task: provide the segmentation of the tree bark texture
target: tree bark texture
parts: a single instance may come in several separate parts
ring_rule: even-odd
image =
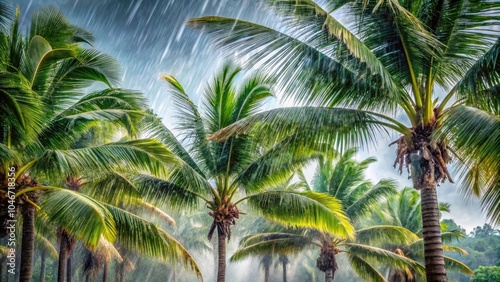
[[[35,207],[28,203],[24,203],[22,207],[23,224],[22,231],[21,256],[20,271],[19,282],[31,282],[32,278],[33,268],[34,246],[35,238]]]
[[[69,244],[68,237],[66,237],[63,231],[60,240],[59,256],[58,271],[58,282],[66,282],[67,278],[67,269],[68,263],[67,263],[69,255]]]
[[[108,280],[108,263],[106,262],[104,262],[103,271],[103,282],[107,282]]]
[[[73,271],[72,270],[72,248],[71,245],[68,251],[67,266],[67,282],[72,282]],[[68,243],[71,244],[71,243],[72,242]]]
[[[218,267],[217,278],[217,282],[225,282],[226,266],[226,236],[223,232],[223,231],[218,228]]]
[[[334,269],[332,268],[325,270],[325,282],[333,282],[334,276]]]
[[[440,211],[439,213],[436,185],[433,180],[425,182],[421,191],[421,207],[423,226],[424,250],[426,277],[428,282],[442,282],[447,281],[444,259],[444,254],[442,246],[440,219]]]

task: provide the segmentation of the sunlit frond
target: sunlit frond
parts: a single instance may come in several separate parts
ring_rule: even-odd
[[[245,197],[250,207],[263,216],[271,220],[276,221],[287,226],[292,226],[310,228],[314,228],[321,231],[330,233],[342,238],[352,238],[354,235],[354,229],[344,212],[340,201],[327,195],[308,191],[303,192],[281,191],[267,191]]]
[[[415,234],[404,227],[387,225],[379,225],[375,226],[371,226],[366,228],[356,230],[356,242],[359,243],[373,245],[388,243],[402,245],[409,245],[420,238]]]

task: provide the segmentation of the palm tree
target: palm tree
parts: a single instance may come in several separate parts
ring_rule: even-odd
[[[408,246],[404,246],[388,243],[386,247],[414,260],[419,261],[423,261],[422,224],[420,210],[420,197],[417,191],[411,188],[405,188],[397,194],[389,196],[385,202],[381,202],[377,211],[372,217],[370,221],[374,224],[387,224],[404,227],[420,237]],[[445,259],[446,267],[450,270],[457,271],[467,275],[472,275],[474,272],[461,262],[445,255]],[[442,227],[443,231],[441,235],[443,243],[448,244],[463,238],[465,234],[458,230],[446,230]],[[398,270],[393,270],[389,281],[417,281],[417,273],[404,273]],[[468,255],[466,251],[458,247],[449,245],[443,245],[444,251],[458,253],[462,255]],[[440,203],[439,208],[440,212],[450,212],[450,205],[446,203]]]
[[[162,77],[170,84],[172,97],[180,118],[178,129],[182,136],[182,141],[178,141],[170,131],[160,123],[150,127],[149,132],[168,146],[178,156],[171,162],[179,167],[165,177],[156,177],[149,175],[143,175],[136,178],[136,182],[139,189],[150,195],[153,205],[157,202],[184,209],[198,207],[199,200],[203,201],[213,219],[208,235],[209,241],[217,231],[218,243],[218,262],[217,281],[225,281],[226,251],[226,241],[231,237],[231,226],[235,224],[241,213],[238,208],[241,202],[245,202],[255,211],[263,217],[292,226],[314,227],[320,230],[334,233],[343,238],[352,236],[352,227],[341,209],[340,203],[332,197],[309,191],[300,192],[292,191],[270,190],[273,184],[281,179],[289,177],[295,169],[304,165],[316,154],[315,148],[306,149],[286,138],[276,139],[270,137],[267,144],[255,142],[253,137],[231,138],[222,142],[206,141],[209,135],[256,112],[267,97],[271,96],[268,79],[258,76],[253,76],[243,81],[242,86],[237,90],[234,85],[235,78],[241,72],[239,68],[225,65],[212,82],[206,89],[201,112],[189,98],[179,82],[172,76]],[[189,142],[190,146],[184,147],[182,142]]]
[[[453,182],[448,167],[452,155],[466,196],[473,194],[480,196],[483,208],[494,223],[500,219],[500,157],[500,148],[496,144],[500,137],[498,88],[499,82],[500,35],[497,28],[500,2],[482,1],[477,2],[411,1],[281,0],[268,2],[278,13],[281,26],[279,30],[240,20],[218,17],[207,17],[192,19],[187,23],[212,35],[215,45],[235,52],[250,65],[258,65],[261,71],[276,73],[286,95],[311,106],[322,106],[279,109],[260,114],[234,125],[214,136],[217,141],[237,132],[249,132],[251,125],[258,121],[259,131],[266,130],[278,134],[285,129],[306,132],[313,138],[329,136],[338,138],[339,146],[349,146],[376,140],[376,129],[389,129],[398,133],[395,167],[401,172],[406,165],[413,182],[413,187],[421,192],[427,281],[447,281],[439,224],[439,215],[436,185],[441,182]],[[369,134],[359,132],[360,128],[369,129]]]
[[[386,242],[398,242],[404,245],[414,242],[418,237],[410,231],[403,227],[390,225],[375,225],[367,227],[358,227],[355,240],[347,240],[328,233],[312,229],[284,230],[280,232],[269,232],[249,236],[243,239],[238,250],[230,260],[238,261],[250,255],[269,255],[274,253],[283,255],[296,253],[307,249],[320,248],[320,253],[317,259],[317,268],[325,273],[325,281],[329,282],[333,281],[335,272],[338,268],[337,256],[343,254],[347,255],[349,263],[361,278],[371,281],[386,281],[384,277],[376,267],[376,263],[394,266],[405,271],[409,271],[408,265],[416,271],[421,267],[418,263],[385,249],[374,246]],[[394,183],[389,180],[383,180],[375,185],[364,179],[364,172],[369,164],[375,161],[372,157],[357,163],[353,158],[358,150],[350,149],[340,156],[321,157],[311,186],[304,180],[303,186],[316,192],[327,193],[335,197],[341,201],[346,213],[353,222],[358,224],[365,221],[376,203],[388,196],[396,192]]]
[[[123,128],[132,136],[136,130],[135,125],[144,115],[146,105],[144,97],[138,92],[117,88],[109,88],[84,95],[83,89],[95,82],[102,82],[110,87],[118,81],[117,63],[110,57],[92,49],[86,49],[77,44],[92,42],[91,34],[69,23],[62,14],[52,7],[34,14],[28,35],[24,36],[19,32],[19,9],[12,21],[10,31],[1,33],[0,38],[8,43],[1,46],[9,52],[2,52],[0,71],[0,98],[2,102],[0,147],[2,210],[2,224],[9,218],[7,212],[8,200],[15,198],[23,217],[21,250],[20,281],[31,281],[35,238],[35,207],[39,207],[41,214],[92,249],[104,240],[112,242],[116,239],[124,245],[151,256],[174,260],[181,259],[199,274],[198,267],[187,251],[172,237],[146,220],[124,210],[95,200],[75,191],[63,188],[66,181],[82,174],[86,176],[103,172],[131,169],[140,169],[155,174],[165,169],[164,161],[171,153],[163,144],[151,139],[129,140],[107,143],[85,148],[71,148],[72,144],[101,124],[110,123]],[[8,182],[15,184],[15,192],[8,188]],[[13,169],[16,175],[8,176]],[[2,236],[6,234],[2,227]]]

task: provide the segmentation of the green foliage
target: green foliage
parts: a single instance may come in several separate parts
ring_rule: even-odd
[[[486,266],[480,266],[479,268],[474,271],[474,276],[471,281],[474,282],[483,282],[500,281],[500,267],[496,266],[484,267]]]

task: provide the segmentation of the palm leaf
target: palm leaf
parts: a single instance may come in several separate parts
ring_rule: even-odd
[[[366,260],[388,266],[399,268],[405,270],[413,269],[419,273],[424,273],[424,267],[420,264],[410,259],[387,250],[371,246],[354,243],[345,243],[346,247],[348,247],[347,253],[350,255],[355,255],[360,257]]]
[[[468,266],[461,262],[455,259],[451,258],[447,256],[444,256],[444,258],[445,264],[447,269],[453,270],[470,276],[474,274],[473,270],[471,270]]]
[[[201,29],[211,35],[214,45],[228,51],[238,50],[239,56],[249,56],[248,64],[259,63],[261,69],[270,74],[279,72],[278,86],[285,87],[286,92],[294,95],[300,100],[307,100],[318,103],[325,99],[332,104],[348,101],[349,105],[369,105],[367,96],[359,95],[363,90],[370,93],[379,99],[369,99],[373,102],[383,100],[393,104],[394,97],[386,94],[380,86],[380,79],[370,76],[365,80],[356,79],[357,73],[342,64],[319,48],[314,41],[318,31],[307,27],[295,21],[289,21],[287,27],[290,32],[286,34],[265,26],[240,20],[218,17],[204,17],[189,20],[188,25],[194,28]],[[375,107],[381,107],[383,103],[376,103]],[[303,35],[310,36],[304,39],[299,37]],[[391,96],[392,100],[388,99],[384,96]],[[315,89],[311,93],[310,89]]]
[[[449,145],[460,158],[460,162],[457,162],[459,176],[462,183],[462,191],[469,197],[471,194],[480,195],[486,192],[488,196],[482,198],[482,205],[488,216],[494,221],[500,220],[500,206],[495,201],[498,197],[496,191],[500,191],[498,187],[500,176],[498,172],[500,171],[500,151],[496,141],[500,139],[500,120],[498,117],[481,110],[464,106],[459,106],[451,109],[446,115],[442,125],[438,129],[437,136],[448,140]]]
[[[346,208],[346,212],[353,221],[360,216],[367,213],[373,206],[375,204],[380,202],[384,198],[397,193],[396,187],[396,182],[393,180],[381,180],[376,184],[364,193],[356,201]]]
[[[47,150],[37,159],[34,162],[31,169],[36,173],[49,176],[52,179],[63,179],[68,175],[80,175],[82,171],[91,169],[97,173],[100,172],[112,171],[117,168],[132,171],[142,170],[158,175],[166,174],[165,165],[178,163],[178,158],[162,144],[158,141],[153,139],[140,139],[142,140],[123,141],[105,144],[99,146],[68,150]]]
[[[181,142],[188,140],[192,142],[188,151],[192,153],[195,159],[202,162],[203,168],[211,172],[215,172],[215,167],[214,158],[206,139],[207,133],[201,116],[195,104],[191,101],[180,83],[172,76],[161,76],[169,83],[171,90],[170,92],[174,101],[174,105],[177,110],[180,118],[181,119],[177,126],[182,133],[182,137]]]
[[[383,275],[373,267],[370,263],[358,256],[351,254],[348,257],[348,258],[350,265],[356,272],[360,278],[364,279],[364,281],[370,281],[385,282],[387,281]]]
[[[140,192],[143,198],[155,204],[166,204],[172,207],[193,208],[198,207],[200,198],[198,193],[204,193],[201,191],[194,191],[189,188],[197,188],[190,182],[182,182],[177,184],[173,182],[152,176],[148,175],[136,175],[133,181],[136,185],[137,190]],[[182,185],[183,183],[187,185]]]
[[[316,143],[323,144],[334,144],[333,148],[339,148],[339,150],[359,145],[360,147],[370,141],[374,142],[373,137],[380,128],[381,122],[377,121],[371,114],[363,111],[337,108],[292,107],[290,108],[280,108],[256,114],[247,118],[241,120],[225,128],[208,137],[215,140],[222,140],[236,134],[245,134],[251,132],[274,132],[275,139],[270,141],[283,139],[288,136],[294,136],[295,140],[298,144],[309,145]]]
[[[238,262],[252,256],[271,254],[280,254],[285,255],[296,254],[302,251],[309,246],[311,243],[310,239],[301,235],[282,233],[266,233],[254,235],[241,242],[240,247],[230,258],[230,262]]]
[[[50,255],[52,258],[57,259],[58,257],[58,251],[52,242],[41,234],[37,232],[35,235],[35,248],[40,251],[44,252]]]
[[[356,243],[367,244],[371,245],[383,243],[388,243],[402,245],[409,245],[420,238],[415,234],[404,227],[387,225],[377,225],[361,229],[356,230]]]
[[[96,247],[102,235],[106,239],[110,241],[114,241],[117,235],[116,225],[112,215],[105,206],[85,195],[69,190],[61,188],[46,192],[40,205],[44,213],[46,214],[49,221],[56,223],[64,228],[72,235],[81,240],[92,249]]]
[[[200,280],[202,280],[201,272],[197,264],[187,250],[176,240],[164,231],[146,220],[114,206],[106,205],[106,207],[116,223],[117,236],[116,239],[119,244],[129,249],[134,250],[144,255],[155,258],[159,258],[166,262],[181,262],[197,275]]]
[[[203,172],[195,161],[171,131],[162,123],[161,119],[154,115],[149,115],[145,117],[143,122],[144,124],[141,128],[142,132],[148,137],[157,139],[167,146],[167,147],[187,164],[193,168],[196,172],[202,176],[204,176]]]
[[[354,236],[354,229],[344,212],[340,201],[327,195],[308,191],[304,192],[282,191],[267,191],[245,197],[250,207],[263,216],[271,220],[276,221],[287,226],[293,226],[309,228],[313,228],[324,232],[328,232],[334,234],[339,237],[350,238]]]

